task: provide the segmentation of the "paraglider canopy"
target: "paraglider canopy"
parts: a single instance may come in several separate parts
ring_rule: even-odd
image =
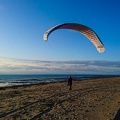
[[[54,26],[50,28],[45,32],[43,37],[44,41],[47,41],[48,39],[48,37],[50,34],[51,33],[55,30],[62,29],[69,29],[74,30],[79,32],[88,38],[93,44],[100,53],[103,53],[105,50],[104,46],[102,42],[94,31],[90,28],[84,25],[75,23],[64,23],[66,24],[62,24]]]

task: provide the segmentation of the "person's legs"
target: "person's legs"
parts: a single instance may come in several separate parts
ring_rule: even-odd
[[[72,90],[72,84],[70,84],[70,86],[69,90]]]

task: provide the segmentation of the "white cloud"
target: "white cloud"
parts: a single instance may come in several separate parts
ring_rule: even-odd
[[[41,74],[54,73],[65,73],[72,74],[70,73],[83,74],[120,74],[120,61],[101,61],[103,60],[98,61],[94,60],[90,61],[91,60],[87,61],[48,61],[30,60],[14,59],[4,58],[0,57],[0,74]]]

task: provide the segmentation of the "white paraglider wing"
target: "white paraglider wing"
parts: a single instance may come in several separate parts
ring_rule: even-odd
[[[99,52],[102,53],[105,51],[104,45],[103,44],[95,32],[90,28],[84,25],[73,23],[65,23],[67,24],[63,24],[55,26],[54,26],[48,29],[44,34],[43,38],[46,42],[48,39],[48,37],[50,34],[51,33],[55,30],[62,29],[71,29],[77,31],[81,33],[89,39],[94,45]]]

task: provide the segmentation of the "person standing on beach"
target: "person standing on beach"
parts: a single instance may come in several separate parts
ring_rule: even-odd
[[[71,76],[68,78],[68,85],[70,86],[69,90],[72,90],[72,80],[73,80]]]

